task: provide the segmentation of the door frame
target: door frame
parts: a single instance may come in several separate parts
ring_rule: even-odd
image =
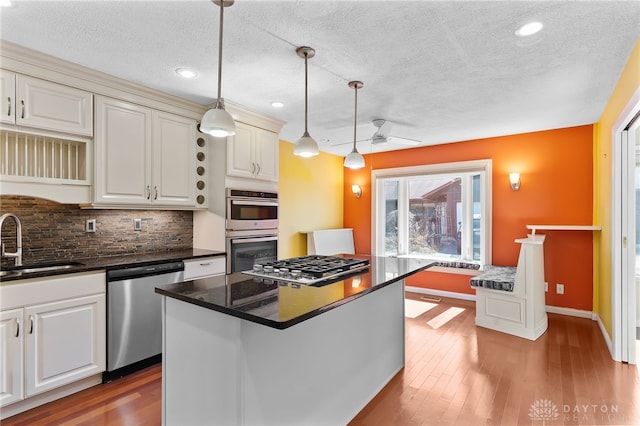
[[[625,130],[640,111],[640,88],[638,88],[618,117],[612,128],[613,153],[612,166],[613,178],[612,187],[612,266],[611,271],[612,277],[612,333],[611,340],[614,360],[636,364],[635,345],[636,305],[635,270],[629,265],[635,265],[635,233],[631,234],[628,230],[635,229],[635,217],[631,217],[622,207],[623,197],[629,200],[635,200],[635,188],[622,180],[626,175],[625,171],[630,169],[632,162],[635,169],[635,157],[629,158],[628,142]],[[622,249],[626,242],[628,249]]]

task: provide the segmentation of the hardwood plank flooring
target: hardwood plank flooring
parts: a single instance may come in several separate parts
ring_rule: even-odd
[[[640,381],[636,366],[613,362],[596,322],[586,319],[549,314],[549,330],[535,342],[475,326],[475,303],[444,298],[429,309],[414,318],[406,318],[406,366],[388,384],[351,422],[350,426],[490,425],[640,425]],[[156,365],[111,383],[101,385],[1,421],[3,426],[50,425],[159,425],[161,421],[161,365]],[[421,295],[407,292],[407,299],[425,303]]]

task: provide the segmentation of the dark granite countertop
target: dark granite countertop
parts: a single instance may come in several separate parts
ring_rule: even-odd
[[[176,250],[116,256],[89,258],[78,258],[68,259],[74,265],[66,269],[23,273],[19,270],[32,266],[27,262],[21,267],[7,269],[8,274],[0,277],[0,281],[11,281],[32,278],[44,277],[72,273],[103,270],[107,270],[117,267],[119,268],[129,266],[143,266],[166,262],[214,256],[225,256],[225,252],[193,248],[194,249]],[[66,262],[50,262],[49,265]]]
[[[428,260],[357,255],[343,255],[348,257],[365,258],[370,261],[369,268],[346,277],[317,283],[313,285],[304,285],[283,281],[264,279],[241,273],[212,277],[157,287],[156,292],[162,295],[278,329],[285,329],[334,308],[391,284],[429,267],[435,263]]]

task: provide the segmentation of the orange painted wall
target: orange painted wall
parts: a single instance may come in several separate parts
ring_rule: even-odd
[[[344,169],[344,227],[353,228],[356,253],[371,253],[371,171],[379,169],[492,158],[493,162],[492,191],[492,256],[494,265],[516,265],[519,252],[515,239],[526,237],[526,224],[561,224],[592,225],[593,199],[593,130],[591,125],[476,140],[374,154],[365,155],[366,168],[358,170]],[[592,233],[588,231],[548,232],[545,244],[545,278],[549,283],[546,304],[591,311],[593,300],[593,246]],[[408,280],[406,285],[471,294],[475,293],[469,285],[469,276],[425,271]],[[513,171],[520,171],[522,184],[519,191],[511,190],[507,174]],[[363,189],[362,198],[356,199],[351,192],[351,184],[360,184]],[[565,295],[556,295],[552,290],[557,282],[565,284]]]

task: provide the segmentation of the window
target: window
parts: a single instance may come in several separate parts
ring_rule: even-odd
[[[374,226],[373,251],[376,255],[417,257],[441,260],[474,262],[482,265],[491,263],[491,159],[474,161],[378,170],[373,171],[374,203]]]

